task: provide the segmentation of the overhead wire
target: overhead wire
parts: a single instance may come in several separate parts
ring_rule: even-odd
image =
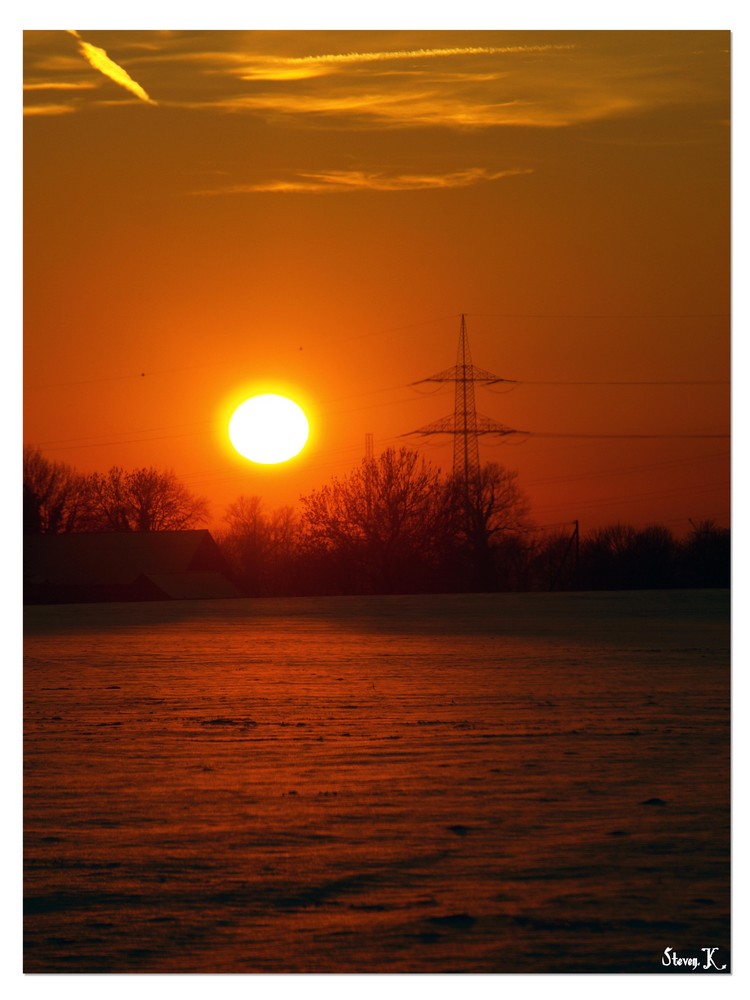
[[[642,493],[621,495],[614,497],[601,498],[576,502],[576,509],[583,508],[593,508],[623,503],[634,503],[646,499],[658,498],[663,499],[687,494],[694,495],[728,489],[726,482],[720,482],[697,487],[685,487],[662,490],[647,491]],[[552,505],[539,508],[540,512],[548,511],[553,512],[560,509],[560,505]]]
[[[588,380],[584,381],[564,380],[520,380],[518,385],[547,386],[630,386],[712,386],[727,385],[731,384],[730,380]]]
[[[727,439],[732,436],[728,433],[689,432],[691,433],[674,432],[662,433],[657,432],[641,433],[590,433],[538,432],[528,432],[532,437],[555,439],[604,439],[608,440],[617,439],[627,440],[634,439],[654,440],[667,439],[672,440],[683,439],[687,440],[698,439]]]
[[[527,486],[548,485],[592,479],[614,477],[652,471],[697,464],[710,461],[726,460],[726,453],[718,453],[708,456],[692,456],[687,459],[678,459],[665,462],[645,464],[595,472],[580,473],[571,475],[550,477],[528,481]]]
[[[464,313],[466,317],[481,318],[518,319],[590,319],[594,320],[617,319],[630,319],[635,320],[652,319],[730,319],[732,314],[726,313],[601,313],[597,314],[589,313]]]

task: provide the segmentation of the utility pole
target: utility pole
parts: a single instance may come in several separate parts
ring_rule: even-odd
[[[572,522],[573,530],[569,538],[561,560],[551,581],[550,589],[555,591],[558,587],[570,589],[571,584],[576,587],[579,575],[580,536],[579,519]],[[572,567],[569,565],[572,552]]]

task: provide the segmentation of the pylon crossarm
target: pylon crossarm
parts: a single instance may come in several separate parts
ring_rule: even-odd
[[[498,434],[503,435],[520,433],[521,435],[528,432],[508,427],[481,414],[476,413],[474,414],[467,414],[467,431],[479,434]]]
[[[452,416],[442,418],[429,424],[415,430],[404,436],[410,436],[415,434],[426,435],[444,433],[452,434],[455,433],[454,424],[454,418]]]
[[[465,320],[462,313],[458,350],[455,365],[411,384],[415,386],[427,383],[453,383],[455,387],[454,413],[415,430],[410,434],[425,436],[443,434],[454,436],[453,473],[455,480],[463,485],[467,535],[471,530],[470,515],[473,502],[472,494],[481,495],[480,466],[478,440],[480,436],[491,435],[502,437],[529,433],[510,428],[476,412],[475,399],[475,385],[480,384],[490,386],[503,383],[518,385],[517,380],[504,379],[487,370],[474,366],[471,359]]]
[[[409,384],[413,386],[431,382],[450,382],[463,381],[480,382],[484,384],[509,383],[518,385],[518,381],[499,377],[488,371],[472,365],[466,366],[454,366],[423,379]]]
[[[428,425],[427,427],[419,428],[400,436],[402,437],[409,437],[415,435],[429,436],[435,434],[447,434],[451,435],[464,436],[464,429],[444,428],[437,429]],[[521,431],[508,428],[501,430],[496,429],[488,430],[472,430],[470,427],[468,433],[473,433],[479,436],[489,435],[506,436],[517,434],[525,434],[529,432]]]
[[[423,384],[429,382],[450,382],[455,380],[455,368],[451,368],[442,371],[423,379],[408,384],[413,386]]]
[[[489,371],[473,365],[467,365],[465,376],[467,380],[486,383],[493,383],[506,382],[516,384],[518,380],[509,379],[500,377]]]
[[[460,426],[456,427],[454,417],[445,417],[401,436],[442,434],[459,435],[471,434],[480,435],[493,435],[505,436],[515,434],[524,434],[528,432],[507,427],[479,414],[473,415],[467,414],[466,426]]]

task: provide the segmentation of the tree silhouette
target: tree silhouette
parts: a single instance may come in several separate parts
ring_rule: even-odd
[[[448,523],[445,493],[440,474],[415,452],[405,448],[391,449],[385,451],[376,459],[367,458],[346,478],[333,480],[330,484],[301,499],[303,528],[308,549],[314,554],[327,556],[328,567],[334,566],[337,587],[358,592],[412,590],[424,582],[427,568],[435,564],[437,555],[445,543]]]
[[[452,477],[447,485],[453,530],[456,538],[463,547],[469,573],[474,587],[480,590],[494,589],[500,583],[499,574],[507,568],[512,550],[514,561],[514,573],[517,573],[520,543],[516,538],[512,546],[509,539],[527,528],[530,503],[518,484],[518,473],[495,463],[488,463],[480,469],[478,482],[474,489],[467,491],[460,477]]]
[[[208,503],[204,498],[195,496],[178,480],[173,471],[160,471],[153,468],[141,468],[129,472],[114,466],[105,474],[95,473],[87,477],[85,482],[86,512],[83,521],[86,531],[150,531],[183,530],[205,522],[208,516]]]
[[[729,587],[731,582],[731,539],[729,530],[720,528],[708,519],[692,524],[692,532],[685,540],[680,555],[681,575],[685,585],[689,587]]]
[[[563,590],[570,589],[578,583],[578,565],[575,536],[568,531],[558,530],[541,537],[528,536],[528,589],[537,590]]]
[[[79,528],[85,505],[84,478],[69,466],[46,459],[38,448],[27,446],[23,448],[23,533],[60,533],[74,531]]]
[[[254,596],[296,592],[300,585],[295,573],[299,552],[297,519],[293,510],[286,506],[266,515],[261,497],[242,495],[227,508],[224,518],[227,528],[217,534],[217,540],[232,568],[236,578],[247,594]]]
[[[584,538],[581,547],[581,554],[587,585],[593,589],[630,589],[633,574],[629,571],[630,554],[636,535],[635,528],[618,523],[597,529]]]
[[[636,589],[667,588],[674,585],[677,545],[672,534],[667,528],[657,525],[650,525],[636,532],[632,540],[629,554],[630,572],[628,580],[630,586]]]

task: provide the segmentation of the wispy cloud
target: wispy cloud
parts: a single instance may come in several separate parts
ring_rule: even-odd
[[[77,110],[73,105],[53,104],[47,104],[41,105],[37,104],[23,107],[23,113],[24,117],[31,116],[43,116],[64,115],[73,113]]]
[[[254,112],[269,117],[296,117],[297,123],[306,127],[380,128],[444,127],[456,129],[476,129],[505,126],[555,128],[612,117],[637,109],[640,102],[625,95],[603,93],[578,100],[574,97],[547,102],[530,98],[492,101],[474,94],[455,91],[415,89],[402,86],[398,88],[362,91],[307,93],[298,92],[245,94],[217,99],[210,103],[192,104],[193,108],[238,113]]]
[[[76,38],[80,52],[92,67],[137,97],[142,101],[149,104],[156,104],[139,83],[131,78],[127,71],[110,58],[104,49],[95,46],[83,40],[77,31],[69,29],[69,34]]]
[[[279,179],[228,186],[201,192],[201,194],[226,195],[252,193],[337,193],[371,191],[382,191],[386,192],[457,188],[498,180],[507,177],[532,173],[532,169],[518,168],[496,171],[491,171],[484,168],[470,168],[465,170],[441,174],[387,174],[380,172],[352,170],[302,173],[291,179]]]
[[[46,81],[42,82],[33,82],[23,84],[23,91],[66,91],[87,90],[94,89],[94,84],[87,81]]]
[[[469,130],[495,127],[560,128],[637,112],[651,96],[616,69],[609,70],[600,60],[592,66],[574,43],[381,49],[308,55],[248,54],[244,65],[225,64],[214,72],[252,85],[247,89],[227,87],[222,93],[217,91],[190,106],[233,113],[258,114],[270,119],[293,118],[299,127],[344,127],[348,129],[433,127]],[[569,58],[572,50],[578,52],[575,62]]]
[[[110,51],[126,52],[130,71],[158,81],[160,105],[193,113],[242,115],[301,130],[393,131],[404,129],[441,129],[466,132],[497,128],[558,129],[647,115],[674,107],[716,104],[722,93],[721,76],[727,55],[705,41],[706,53],[695,53],[695,43],[678,32],[647,32],[632,45],[628,32],[435,33],[413,32],[267,32],[259,31],[127,32],[102,35]],[[156,102],[104,49],[91,45],[73,31],[77,52],[58,52],[60,32],[31,34],[28,39],[27,81],[39,89],[58,90],[57,102],[65,103],[62,81],[70,81],[69,101],[74,111],[91,105],[76,82],[93,77],[85,68],[92,67],[146,104]],[[44,94],[27,93],[29,104],[44,100]],[[721,107],[712,114],[727,114]],[[100,90],[95,103],[102,105]]]

